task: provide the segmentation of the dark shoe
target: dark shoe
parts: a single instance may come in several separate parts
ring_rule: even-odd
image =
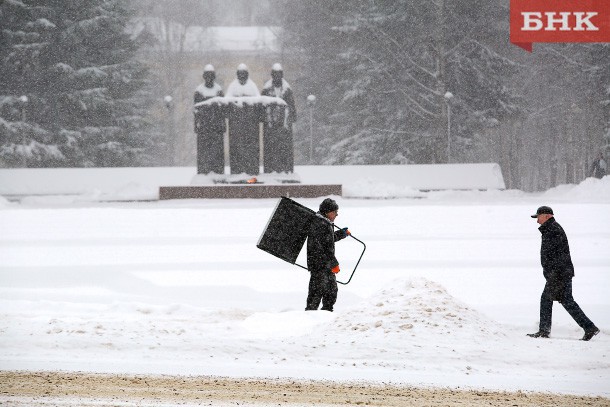
[[[538,332],[530,334],[527,334],[527,336],[534,338],[540,338],[538,337],[545,338],[549,338],[549,333],[547,332],[542,331],[538,331]]]
[[[582,339],[580,340],[587,341],[588,341],[593,338],[593,336],[597,335],[600,331],[597,327],[594,327],[587,331],[586,330]]]

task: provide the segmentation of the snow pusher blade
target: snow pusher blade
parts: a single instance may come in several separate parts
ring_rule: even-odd
[[[308,226],[316,219],[315,213],[311,210],[286,197],[282,197],[276,206],[256,247],[294,265],[307,237]]]
[[[289,263],[307,270],[307,267],[296,263],[297,258],[302,249],[307,237],[309,227],[312,222],[323,222],[316,215],[314,211],[287,197],[282,197],[276,206],[257,244],[258,248],[271,254]],[[336,281],[344,286],[350,282],[359,264],[366,249],[366,245],[351,234],[348,235],[363,245],[363,250],[349,278],[346,282]],[[335,228],[340,229],[336,224]]]

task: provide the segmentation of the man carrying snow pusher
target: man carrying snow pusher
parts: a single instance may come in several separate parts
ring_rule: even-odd
[[[335,256],[335,242],[346,238],[350,233],[347,227],[334,232],[333,223],[338,215],[338,204],[330,198],[325,198],[319,207],[319,212],[315,215],[321,218],[322,222],[312,222],[307,236],[307,267],[311,274],[307,299],[306,310],[317,310],[322,301],[322,310],[332,311],[337,298],[338,289],[336,275],[339,271],[339,264]]]

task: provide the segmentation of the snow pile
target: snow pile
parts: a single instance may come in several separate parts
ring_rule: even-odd
[[[548,199],[558,199],[568,198],[586,202],[591,201],[610,202],[610,176],[606,176],[601,179],[591,177],[586,179],[577,185],[571,184],[565,184],[552,188],[545,192],[542,196]]]
[[[329,332],[350,332],[361,340],[365,338],[376,338],[395,339],[406,336],[423,336],[450,335],[453,340],[470,340],[473,336],[486,337],[501,335],[503,328],[496,323],[450,295],[442,285],[424,278],[416,278],[408,280],[397,280],[381,291],[371,297],[365,302],[347,311],[340,321]]]

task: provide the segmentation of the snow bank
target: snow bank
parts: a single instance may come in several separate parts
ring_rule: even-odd
[[[449,164],[427,165],[352,165],[330,166],[303,166],[295,167],[295,171],[300,175],[303,183],[315,183],[325,179],[327,183],[347,185],[350,194],[345,195],[352,197],[368,197],[369,191],[366,187],[373,187],[377,184],[385,185],[388,192],[396,192],[409,194],[409,190],[427,191],[432,190],[483,190],[504,189],[505,185],[499,165],[494,163],[479,163],[475,164]],[[391,195],[386,197],[391,199]]]
[[[121,200],[143,200],[158,199],[159,185],[189,185],[191,179],[196,172],[195,167],[134,167],[132,168],[58,168],[36,169],[0,169],[0,195],[8,196],[67,195],[79,195],[76,201]]]
[[[195,167],[135,167],[133,168],[62,168],[40,169],[0,169],[0,195],[7,197],[13,196],[62,195],[80,195],[73,201],[146,200],[158,200],[159,186],[182,186],[206,183],[213,184],[213,177],[197,176]],[[420,190],[456,189],[461,190],[492,190],[504,188],[504,183],[498,164],[452,164],[448,165],[388,165],[366,166],[362,165],[344,166],[295,166],[295,178],[306,184],[341,184],[345,187],[344,197],[384,198],[421,198],[426,196]],[[261,174],[261,179],[278,181],[280,176]]]
[[[496,164],[446,165],[326,166],[295,166],[295,176],[285,176],[290,179],[298,179],[305,184],[343,184],[343,196],[347,198],[367,198],[380,199],[403,198],[423,198],[429,201],[493,202],[519,199],[544,201],[551,205],[555,202],[610,202],[610,175],[600,179],[588,178],[577,185],[562,185],[541,193],[527,193],[517,190],[503,190],[504,182]],[[31,204],[112,201],[158,200],[160,186],[212,185],[215,177],[198,175],[194,167],[145,167],[139,168],[97,168],[13,169],[0,169],[0,194],[6,198],[19,197],[21,201]],[[260,178],[266,183],[272,184],[281,181],[282,174],[261,174]]]
[[[579,184],[566,184],[555,187],[548,190],[541,195],[546,199],[562,199],[568,197],[572,199],[587,202],[593,201],[606,202],[610,202],[610,176],[606,176],[601,179],[591,177],[586,179]]]
[[[503,327],[469,307],[449,294],[443,286],[435,282],[420,278],[395,280],[384,289],[368,298],[365,302],[345,312],[345,317],[327,331],[344,334],[349,333],[360,341],[366,339],[403,340],[409,337],[420,336],[433,337],[439,335],[452,337],[452,340],[471,340],[474,336],[486,337],[502,335]]]

